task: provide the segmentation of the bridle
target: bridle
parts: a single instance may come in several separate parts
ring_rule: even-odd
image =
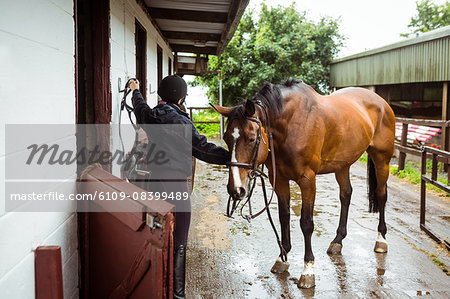
[[[131,78],[127,80],[124,90],[119,91],[124,93],[120,106],[118,126],[118,133],[121,146],[122,152],[125,158],[125,162],[121,168],[121,179],[127,180],[131,182],[130,178],[130,174],[133,170],[137,174],[141,176],[140,180],[144,181],[144,179],[149,177],[150,173],[148,170],[139,168],[139,159],[142,159],[142,156],[138,158],[132,154],[128,157],[126,157],[123,138],[122,137],[121,127],[122,127],[121,121],[122,117],[122,111],[125,110],[127,111],[130,122],[135,132],[135,136],[133,148],[131,152],[137,147],[139,142],[138,133],[139,128],[138,124],[133,121],[132,114],[134,112],[134,108],[127,104],[126,101],[127,96],[132,92],[130,85],[131,81],[137,78]],[[125,171],[122,173],[122,167],[125,167]]]
[[[287,254],[283,247],[271,216],[269,206],[272,201],[276,184],[276,169],[275,156],[273,142],[273,137],[270,122],[266,108],[260,100],[252,100],[261,115],[262,112],[265,122],[265,127],[268,140],[268,147],[271,157],[273,178],[272,191],[269,201],[267,195],[264,178],[269,178],[264,172],[264,163],[260,170],[257,164],[257,160],[261,141],[265,142],[262,135],[261,122],[256,112],[256,117],[247,116],[246,119],[257,124],[257,136],[255,141],[255,145],[252,151],[252,155],[249,163],[237,162],[228,162],[227,165],[229,168],[234,167],[250,169],[248,176],[250,188],[245,201],[240,210],[240,215],[249,222],[260,215],[265,211],[267,211],[268,217],[273,230],[276,236],[280,251],[280,256],[283,262],[287,261]],[[251,203],[251,197],[256,184],[257,178],[260,178],[265,204],[264,208],[255,214],[252,214]],[[234,197],[230,195],[227,204],[227,212],[226,216],[233,218],[232,216],[242,200]],[[243,209],[248,202],[249,214],[244,216],[242,213]]]
[[[134,122],[132,118],[132,114],[134,110],[134,108],[130,106],[126,103],[126,98],[128,94],[132,92],[131,88],[129,87],[130,83],[132,80],[136,80],[136,78],[131,78],[129,79],[128,79],[123,90],[120,90],[120,92],[124,92],[123,99],[122,97],[119,113],[119,131],[118,131],[122,149],[122,153],[125,155],[124,143],[122,138],[121,129],[121,124],[122,112],[125,108],[126,109],[128,114],[129,119],[135,131],[135,142],[136,142],[138,138],[138,134],[137,132],[138,128],[136,124]]]

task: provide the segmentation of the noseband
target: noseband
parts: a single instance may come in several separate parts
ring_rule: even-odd
[[[247,120],[257,123],[257,136],[255,145],[252,152],[252,158],[250,159],[250,163],[234,162],[228,162],[226,166],[235,167],[247,169],[250,169],[248,176],[251,186],[245,201],[241,208],[240,213],[243,218],[250,222],[250,220],[255,218],[261,214],[266,210],[273,230],[276,236],[280,251],[280,256],[283,261],[287,261],[287,254],[283,247],[271,216],[269,206],[273,198],[276,182],[276,167],[273,143],[273,138],[271,130],[270,121],[265,107],[260,100],[254,102],[260,113],[262,112],[266,121],[266,126],[268,141],[268,147],[270,152],[272,164],[273,180],[272,191],[270,199],[268,201],[264,178],[268,177],[263,171],[264,164],[259,170],[257,163],[259,148],[261,141],[265,142],[262,136],[261,122],[257,115],[254,117],[246,117]],[[252,214],[251,203],[251,197],[256,184],[256,181],[258,177],[260,178],[265,202],[265,206],[262,210],[255,214]],[[230,194],[227,205],[227,216],[231,218],[234,212],[237,208],[242,199],[233,198]],[[249,209],[249,215],[243,215],[242,210],[248,202]]]

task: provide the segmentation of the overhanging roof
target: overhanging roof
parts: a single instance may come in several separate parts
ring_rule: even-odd
[[[389,51],[418,44],[423,43],[430,41],[447,37],[450,35],[450,26],[445,26],[445,27],[424,33],[418,37],[414,37],[410,38],[391,44],[381,47],[363,52],[345,57],[336,60],[332,62],[333,64],[345,61],[377,54]]]
[[[232,37],[237,27],[247,5],[249,0],[156,0],[144,0],[142,1],[152,20],[166,39],[174,52],[182,52],[199,54],[220,55]]]

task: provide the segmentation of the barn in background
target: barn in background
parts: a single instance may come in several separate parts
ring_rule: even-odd
[[[157,105],[156,91],[158,84],[164,76],[175,73],[199,73],[206,68],[204,61],[208,55],[218,55],[224,49],[234,33],[248,1],[228,0],[214,1],[110,0],[57,0],[11,1],[0,1],[0,95],[1,99],[0,120],[0,140],[5,140],[5,124],[119,124],[120,92],[128,78],[135,77],[140,79],[143,93],[150,106]],[[5,212],[5,159],[14,153],[6,152],[4,142],[0,142],[0,298],[34,298],[36,289],[35,264],[35,249],[41,245],[61,246],[63,290],[64,298],[86,298],[90,297],[87,280],[89,269],[89,215],[85,213]],[[74,131],[68,136],[54,136],[67,138],[76,147],[81,141],[89,146],[97,144],[106,150],[114,147],[110,131],[100,132],[95,136],[85,136]],[[74,166],[71,175],[60,179],[66,183],[64,193],[76,193],[76,176],[81,171]]]
[[[396,148],[414,155],[420,155],[419,143],[423,143],[449,150],[449,131],[445,125],[438,129],[428,127],[431,123],[426,123],[426,126],[419,126],[424,124],[420,119],[433,120],[450,120],[449,95],[450,67],[450,26],[432,31],[389,45],[350,56],[335,60],[331,65],[330,74],[330,84],[333,89],[355,86],[363,87],[373,90],[387,101],[395,112],[396,117],[403,118],[412,118],[413,127],[397,122],[396,136],[401,145],[396,143]],[[403,170],[405,153],[400,154],[396,152],[396,156],[400,155],[399,167]],[[406,148],[408,143],[412,148]],[[403,136],[403,131],[408,132]]]
[[[352,86],[366,87],[373,90],[389,102],[397,116],[417,118],[438,119],[450,119],[448,104],[448,84],[450,80],[450,25],[443,28],[422,34],[418,37],[408,39],[386,46],[339,59],[332,63],[330,76],[331,86],[337,89]]]

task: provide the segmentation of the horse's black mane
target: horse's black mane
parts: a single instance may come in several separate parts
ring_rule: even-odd
[[[302,80],[296,79],[289,79],[284,83],[275,85],[269,82],[265,82],[260,89],[249,101],[252,101],[256,103],[259,102],[264,106],[266,110],[272,117],[276,117],[280,115],[284,104],[281,98],[281,89],[286,88],[292,87],[299,84],[303,83]],[[231,111],[228,117],[228,122],[235,119],[242,121],[246,121],[245,107],[246,99],[237,106]]]

